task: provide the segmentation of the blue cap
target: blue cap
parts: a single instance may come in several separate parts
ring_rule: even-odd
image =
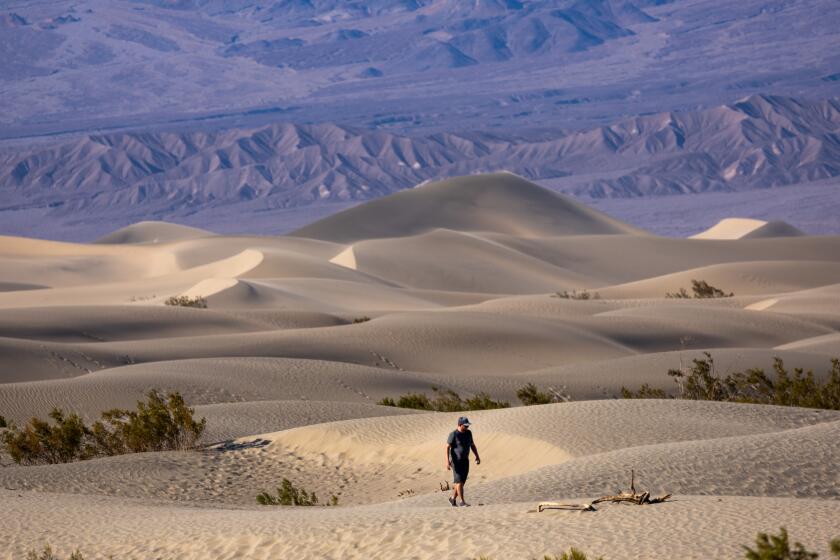
[[[467,417],[459,417],[458,422],[458,426],[465,425],[469,427],[471,423]]]

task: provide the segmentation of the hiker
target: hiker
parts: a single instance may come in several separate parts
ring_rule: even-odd
[[[475,461],[478,466],[481,462],[477,448],[474,443],[472,433],[469,429],[470,423],[467,417],[459,417],[457,424],[457,429],[450,433],[447,440],[446,453],[447,470],[453,470],[453,495],[449,497],[449,502],[453,507],[462,506],[469,506],[464,497],[464,487],[469,471],[469,454],[471,449],[475,456]]]

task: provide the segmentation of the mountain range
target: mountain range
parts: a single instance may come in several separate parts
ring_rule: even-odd
[[[0,16],[0,214],[3,232],[88,240],[132,221],[148,219],[174,220],[212,229],[223,215],[222,229],[233,232],[243,221],[265,233],[290,231],[305,219],[441,177],[505,170],[593,202],[638,198],[662,207],[661,195],[737,192],[829,180],[840,174],[840,56],[835,53],[840,4],[826,0],[807,2],[655,0],[379,0],[371,2],[328,0],[122,0],[114,2],[19,2]],[[831,218],[823,218],[818,230],[831,231]],[[714,221],[689,224],[697,232]]]

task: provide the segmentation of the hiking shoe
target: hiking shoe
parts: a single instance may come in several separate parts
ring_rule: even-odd
[[[453,507],[457,507],[456,501],[454,497],[450,496],[448,499],[448,500]]]
[[[461,507],[470,507],[470,504],[463,501],[461,501],[459,505]],[[453,501],[453,506],[454,504],[454,499]]]

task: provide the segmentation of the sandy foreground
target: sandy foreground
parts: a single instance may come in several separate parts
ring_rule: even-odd
[[[364,204],[283,237],[222,236],[169,224],[144,223],[116,232],[96,244],[72,244],[25,238],[0,238],[0,414],[20,424],[57,406],[92,419],[109,407],[130,407],[150,389],[178,390],[208,423],[201,450],[129,455],[61,465],[21,467],[0,454],[0,558],[18,558],[47,543],[64,556],[77,548],[88,558],[472,558],[529,558],[574,546],[607,558],[737,558],[758,532],[787,527],[793,538],[822,553],[840,529],[840,412],[691,401],[617,399],[623,386],[674,389],[666,371],[710,351],[722,372],[770,366],[774,356],[823,376],[840,350],[840,237],[810,237],[784,224],[731,219],[690,240],[655,237],[506,173],[442,181]],[[444,387],[466,396],[482,391],[518,406],[515,392],[527,382],[568,392],[573,402],[469,413],[483,462],[472,469],[466,495],[474,507],[452,509],[438,486],[450,476],[443,468],[443,444],[458,414],[425,413],[376,405],[381,398]],[[630,469],[636,469],[638,487],[675,495],[674,502],[646,507],[606,505],[591,513],[534,511],[541,500],[583,502],[628,486]],[[255,494],[275,488],[284,476],[323,498],[337,494],[339,507],[285,508],[257,506]],[[704,280],[736,296],[706,300],[665,299],[665,293],[691,287],[691,279]],[[208,310],[164,306],[165,298],[180,294],[206,296]],[[576,300],[553,295],[572,290],[599,294],[598,299]]]

